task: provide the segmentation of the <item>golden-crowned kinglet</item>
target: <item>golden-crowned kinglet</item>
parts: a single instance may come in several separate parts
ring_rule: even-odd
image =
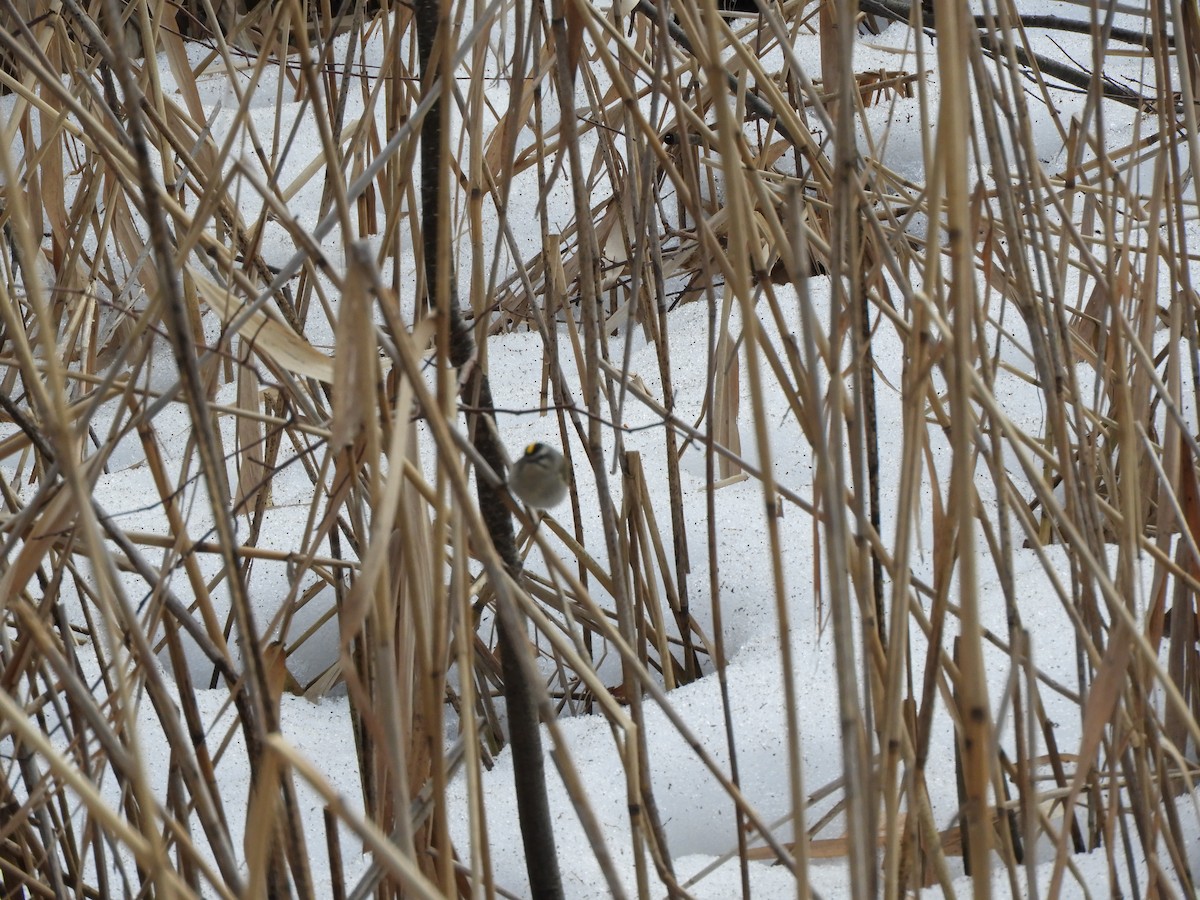
[[[524,453],[512,466],[508,481],[512,494],[532,508],[544,509],[557,505],[566,497],[570,480],[570,471],[564,456],[556,450],[542,443],[532,443],[526,447]]]

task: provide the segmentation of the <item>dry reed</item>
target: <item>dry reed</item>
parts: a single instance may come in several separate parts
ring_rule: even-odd
[[[432,55],[419,55],[411,6],[385,3],[189,3],[0,2],[0,230],[0,492],[0,885],[5,896],[504,896],[482,778],[508,734],[501,696],[519,679],[612,896],[685,896],[707,873],[680,877],[653,789],[648,710],[658,707],[727,797],[744,894],[757,859],[786,865],[803,897],[816,859],[844,858],[852,895],[898,897],[951,881],[960,855],[976,896],[989,896],[993,870],[1034,881],[1033,848],[1053,864],[1049,896],[1078,873],[1073,854],[1098,847],[1115,870],[1145,856],[1146,896],[1194,896],[1188,805],[1200,736],[1200,487],[1195,417],[1200,361],[1192,262],[1200,22],[1192,5],[1148,5],[1143,28],[1113,28],[1101,3],[1081,3],[1092,56],[1064,65],[1031,52],[1029,33],[1066,23],[1022,18],[1003,0],[970,17],[963,4],[784,0],[735,17],[724,3],[417,4],[440,15]],[[788,815],[769,823],[742,790],[720,567],[722,486],[747,478],[760,490],[778,648]],[[514,329],[541,335],[541,396],[579,473],[570,513],[538,522],[475,497],[504,495],[475,430],[495,427],[472,374],[490,369],[489,342]],[[809,587],[834,655],[843,774],[828,784],[806,783],[804,698],[796,693],[794,584]],[[350,801],[279,729],[286,694],[316,697],[346,692],[359,795]],[[612,848],[557,720],[567,714],[605,717],[625,770],[629,848]],[[1072,626],[1073,679],[1041,670],[1015,573],[1017,555],[1039,561]],[[695,301],[708,312],[707,381],[699,397],[676,392],[672,312]],[[721,685],[726,747],[714,756],[673,706],[670,691],[711,673]],[[895,69],[855,70],[858,31],[887,24],[936,36],[936,59],[918,44]],[[950,729],[961,792],[950,830],[926,782],[939,730]],[[901,102],[920,118],[924,181],[884,164]],[[781,408],[812,451],[811,483],[778,474],[773,430]],[[96,486],[135,459],[147,493],[114,510]],[[703,459],[705,529],[689,528],[680,460]],[[881,459],[880,395],[903,403],[894,466]],[[518,522],[515,549],[546,560],[521,575],[496,542],[495,515]],[[1043,700],[1050,693],[1074,706],[1080,740],[1060,747]],[[1045,412],[1040,424],[1017,421],[1000,383],[1018,379]],[[980,580],[999,581],[1008,632],[990,631],[980,610]],[[456,360],[446,298],[458,295],[477,348]],[[453,841],[447,785],[465,779],[469,841]],[[411,174],[420,158],[442,160],[435,215]],[[1033,113],[1062,135],[1061,163],[1040,160]],[[635,335],[654,346],[654,389],[630,370]],[[426,117],[445,112],[440,157],[418,156]],[[1141,84],[1105,78],[1107,59],[1141,59]],[[147,729],[171,758],[165,784],[152,783]],[[1011,673],[1001,696],[990,695],[987,663],[999,649]],[[633,411],[655,423],[655,442],[626,448]],[[1111,110],[1133,106],[1131,139],[1110,145]],[[1077,114],[1060,117],[1053,92],[1065,82],[1084,94]],[[236,757],[253,774],[237,789],[221,782],[222,760]],[[799,528],[814,565],[797,569],[784,547]],[[792,41],[819,32],[819,65],[797,59]],[[509,213],[533,192],[537,235]],[[876,358],[884,337],[902,350],[898,366]],[[819,279],[833,299],[825,317],[810,294]],[[296,139],[299,120],[314,128],[319,147]],[[571,208],[570,222],[552,222],[551,202]],[[603,521],[600,544],[581,510]],[[880,488],[900,511],[889,525]],[[271,577],[283,601],[261,599]]]

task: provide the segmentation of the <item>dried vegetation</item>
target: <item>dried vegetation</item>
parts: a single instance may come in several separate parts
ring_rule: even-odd
[[[1193,4],[1149,4],[1141,28],[1112,31],[1103,5],[1082,6],[1093,56],[1048,71],[1026,42],[1029,28],[1003,0],[971,19],[958,3],[769,2],[759,14],[724,18],[713,0],[634,4],[417,2],[442,28],[422,54],[412,6],[383,3],[4,2],[0,7],[0,218],[4,250],[0,268],[0,880],[5,896],[496,895],[479,776],[507,736],[499,699],[521,682],[615,896],[626,895],[555,717],[607,716],[625,763],[639,895],[688,894],[676,878],[647,775],[644,708],[659,704],[684,736],[669,691],[725,666],[719,586],[693,577],[688,557],[717,553],[713,534],[685,533],[680,454],[703,456],[714,511],[729,478],[760,482],[776,593],[790,799],[805,841],[760,819],[726,768],[706,758],[740,821],[738,855],[789,866],[802,893],[814,858],[844,856],[855,897],[948,883],[959,853],[983,897],[993,866],[1017,879],[1026,846],[1049,839],[1055,888],[1071,876],[1073,853],[1098,846],[1114,862],[1146,856],[1147,896],[1194,896],[1187,851],[1197,729],[1200,490],[1195,415],[1200,365],[1193,272],[1200,23]],[[491,425],[479,386],[490,338],[515,328],[542,334],[544,397],[598,491],[534,533],[525,514],[505,507],[477,447]],[[842,718],[843,778],[828,786],[803,783],[785,581],[809,580],[828,617]],[[361,796],[349,804],[277,730],[282,695],[348,691]],[[1043,558],[1074,626],[1076,679],[1064,687],[1031,661],[1013,559],[1031,548]],[[709,379],[699,419],[678,415],[671,374],[671,311],[691,301],[710,308]],[[960,740],[961,830],[941,831],[923,789],[935,705],[948,708]],[[813,450],[812,485],[776,483],[772,474],[768,393],[780,393]],[[890,70],[854,71],[853,42],[891,17],[937,38]],[[626,404],[653,409],[670,500],[653,505],[640,453],[625,450],[613,423]],[[881,156],[897,101],[918,101],[926,181],[889,170]],[[515,192],[569,191],[570,223],[509,218]],[[116,511],[96,495],[96,484],[133,454],[148,490]],[[552,847],[531,784],[522,807],[528,845],[543,854],[541,895],[556,895]],[[901,451],[881,464],[875,407],[883,390],[903,395]],[[1081,742],[1058,748],[1040,698],[1049,689],[1075,699]],[[1015,423],[994,385],[1015,373],[1041,398],[1041,424]],[[628,376],[625,338],[636,329],[658,349],[660,391]],[[468,779],[472,841],[452,847],[444,796],[453,777]],[[225,754],[245,754],[255,775],[243,810],[212,774]],[[153,720],[171,753],[166,785],[152,784],[137,734]],[[1007,603],[1007,634],[985,630],[974,587],[998,577]],[[515,552],[543,546],[548,565],[522,577],[497,541],[510,514],[518,515]],[[804,521],[818,569],[790,571],[779,530]],[[872,339],[886,331],[904,348],[901,382],[881,383]],[[983,647],[1008,653],[1013,674],[1003,696],[988,696]],[[1064,152],[1052,165],[1038,158],[1031,110],[1060,131]],[[302,159],[286,111],[298,102],[321,147]],[[1059,119],[1050,86],[1073,82],[1086,99],[1077,114]],[[1110,146],[1105,115],[1135,106],[1132,141]],[[284,600],[264,616],[255,578],[281,572]],[[1105,79],[1105,62],[1142,59],[1141,83]],[[214,728],[199,699],[221,689],[234,710]],[[307,833],[298,789],[323,797],[324,819]],[[580,505],[603,518],[607,545],[587,546]],[[321,626],[337,627],[336,659],[312,663]],[[831,284],[832,315],[817,317],[808,295],[816,280]],[[536,637],[496,647],[496,615]],[[272,518],[283,494],[302,514],[291,533]],[[820,60],[795,58],[799,34],[820,34]],[[342,854],[351,834],[370,852],[367,870]],[[910,514],[883,528],[881,491]],[[931,527],[933,566],[918,560],[918,527]],[[460,320],[475,334],[470,359],[455,356]],[[306,191],[319,217],[301,222],[291,205]],[[617,682],[596,674],[600,658],[621,660]],[[811,797],[833,797],[832,815],[807,813]],[[1044,548],[1065,544],[1069,566],[1055,568]],[[440,140],[440,156],[419,155],[421,135]],[[442,167],[414,181],[418,158]]]

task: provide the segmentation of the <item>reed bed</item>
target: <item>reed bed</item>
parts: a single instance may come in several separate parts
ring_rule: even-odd
[[[710,0],[624,3],[152,2],[3,0],[0,4],[0,491],[0,893],[7,897],[717,896],[710,874],[726,861],[743,896],[779,873],[796,896],[819,894],[835,870],[847,896],[1090,890],[1151,897],[1195,896],[1200,526],[1195,190],[1200,22],[1193,6],[1077,4],[1077,18],[1021,15],[1013,3],[797,0],[740,8]],[[751,500],[761,582],[748,601],[772,616],[777,791],[767,803],[744,784],[756,729],[733,706],[737,587],[722,578],[741,523],[732,493]],[[721,797],[729,853],[681,871],[662,777],[691,764]],[[516,506],[504,488],[506,451],[538,428],[557,436],[576,473],[569,504],[544,517]],[[574,723],[601,720],[619,764],[620,824],[598,807]],[[488,770],[511,753],[521,836],[499,832]],[[715,682],[720,698],[715,748],[676,699]],[[826,648],[830,720],[802,688],[807,645]],[[805,749],[821,729],[836,734],[836,775],[815,780]],[[568,876],[583,865],[563,820],[585,834],[592,894]],[[1051,625],[1026,591],[1032,580],[1058,599]],[[497,877],[511,854],[524,859],[527,883]],[[664,731],[679,743],[677,758],[655,752]],[[930,786],[954,773],[952,800]],[[297,727],[329,714],[327,731]]]

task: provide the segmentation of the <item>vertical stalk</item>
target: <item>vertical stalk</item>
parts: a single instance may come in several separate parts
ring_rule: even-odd
[[[946,237],[951,269],[945,309],[953,316],[953,351],[949,373],[952,459],[950,514],[955,522],[961,633],[959,694],[965,804],[964,814],[969,842],[968,859],[976,899],[987,900],[991,895],[990,849],[991,831],[988,795],[993,740],[978,605],[975,542],[975,507],[973,483],[975,453],[972,373],[974,364],[975,276],[970,209],[968,148],[970,144],[971,118],[967,57],[963,52],[969,23],[967,7],[952,0],[934,0],[939,33],[938,60],[942,91],[937,139],[946,205]]]
[[[440,312],[439,356],[460,372],[471,363],[476,354],[471,329],[462,323],[458,305],[450,236],[449,196],[446,188],[449,104],[453,83],[450,70],[449,31],[440,0],[416,0],[416,23],[423,88],[427,91],[438,89],[442,92],[421,124],[421,169],[422,238],[427,289],[431,306]],[[524,618],[516,608],[501,608],[498,623],[504,687],[514,762],[518,808],[531,892],[537,900],[553,900],[563,895],[547,794],[535,688],[518,657],[530,653]],[[479,366],[472,366],[463,388],[468,406],[481,411],[472,414],[471,438],[480,455],[496,473],[505,470],[505,456],[492,415],[493,403],[488,378]],[[477,477],[478,504],[496,548],[513,578],[519,577],[521,566],[515,547],[512,523],[504,497],[505,488]]]

